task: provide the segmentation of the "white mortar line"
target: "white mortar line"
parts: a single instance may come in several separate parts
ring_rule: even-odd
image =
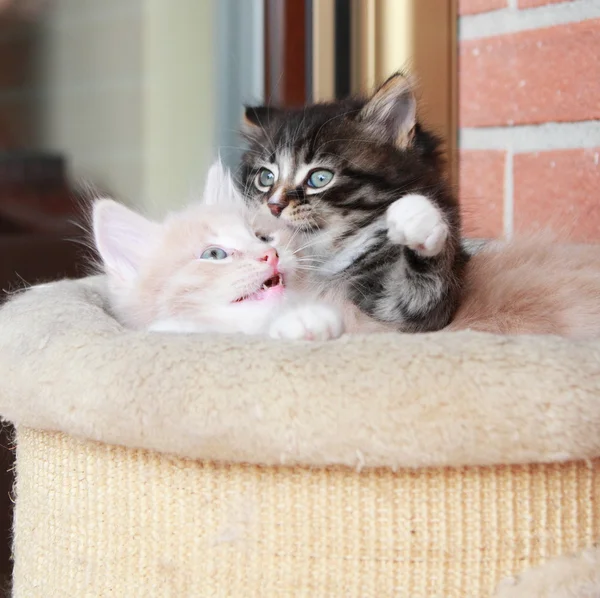
[[[510,145],[506,148],[504,178],[504,193],[503,216],[503,225],[504,235],[506,239],[510,239],[512,237],[514,228],[514,193],[513,160],[513,150]]]
[[[525,125],[509,127],[496,127],[464,128],[459,131],[459,149],[504,149],[510,145],[514,153],[519,153],[559,149],[593,148],[600,147],[600,120],[571,123],[547,123],[539,125]]]
[[[490,36],[548,27],[556,25],[583,21],[589,19],[600,18],[600,0],[573,0],[556,4],[546,5],[529,9],[517,10],[515,2],[511,2],[509,7],[491,12],[464,16],[459,19],[459,40],[483,38]]]

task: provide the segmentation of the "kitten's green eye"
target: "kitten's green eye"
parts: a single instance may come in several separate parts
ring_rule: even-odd
[[[255,180],[255,184],[258,189],[264,192],[274,186],[275,181],[275,177],[274,173],[270,170],[266,168],[262,168],[258,173]]]
[[[210,247],[201,254],[200,259],[207,260],[222,260],[228,257],[228,253],[223,249],[219,247]]]
[[[323,169],[321,170],[316,170],[311,173],[307,181],[307,185],[312,188],[319,189],[324,187],[328,185],[333,179],[334,173],[328,170]]]

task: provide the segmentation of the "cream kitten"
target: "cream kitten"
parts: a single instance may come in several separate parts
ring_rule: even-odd
[[[314,301],[300,290],[301,271],[290,245],[290,234],[273,218],[253,219],[227,173],[219,162],[209,170],[203,201],[169,216],[163,223],[153,222],[109,199],[98,200],[94,205],[93,224],[94,241],[107,276],[112,308],[118,319],[131,328],[171,332],[240,333],[290,339],[327,340],[340,336],[344,330],[341,314],[332,306],[320,301]]]

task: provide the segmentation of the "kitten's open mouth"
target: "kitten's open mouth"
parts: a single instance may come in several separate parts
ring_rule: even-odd
[[[284,283],[283,276],[279,273],[278,273],[266,279],[257,290],[250,294],[238,298],[234,300],[234,303],[238,303],[250,300],[263,300],[269,297],[281,294],[284,289]]]

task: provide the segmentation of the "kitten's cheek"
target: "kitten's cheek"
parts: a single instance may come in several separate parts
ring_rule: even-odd
[[[285,214],[286,210],[284,210],[279,218],[282,223],[286,226],[288,230],[293,230],[303,223],[300,221],[291,214]]]
[[[314,223],[311,211],[302,207],[289,207],[284,210],[280,216],[280,220],[285,223],[288,228],[293,231],[299,229],[314,228]]]
[[[388,230],[388,237],[392,243],[406,246],[426,257],[434,257],[443,251],[449,234],[449,230],[441,212],[426,196],[412,194],[403,197],[392,204],[388,209],[386,219]]]

